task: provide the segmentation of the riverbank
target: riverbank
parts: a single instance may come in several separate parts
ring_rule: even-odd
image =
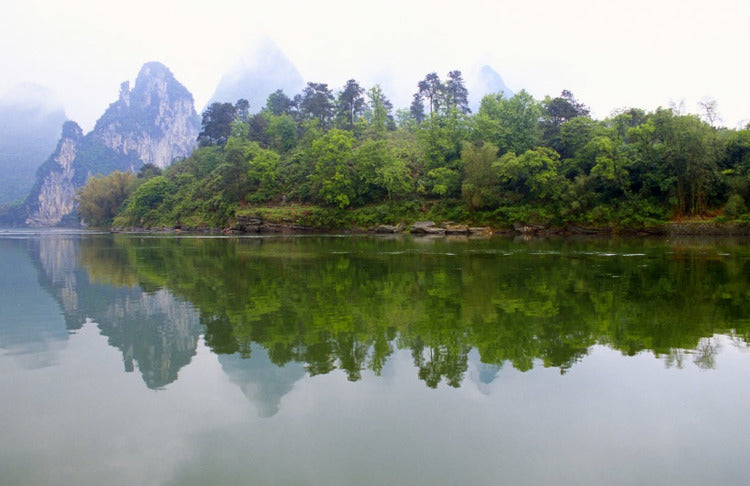
[[[141,227],[114,227],[109,230],[115,232],[179,233],[266,234],[329,234],[334,233],[371,234],[460,235],[470,236],[513,235],[546,236],[596,235],[607,236],[616,235],[633,236],[750,236],[750,222],[728,222],[715,219],[654,222],[630,226],[618,222],[605,225],[585,225],[573,224],[549,225],[531,222],[525,223],[476,225],[471,223],[440,220],[410,218],[395,222],[390,217],[383,221],[377,221],[369,215],[365,219],[351,213],[332,211],[326,208],[293,206],[288,208],[278,207],[257,208],[240,212],[228,227],[218,228],[200,224],[187,226],[180,224],[155,228]]]

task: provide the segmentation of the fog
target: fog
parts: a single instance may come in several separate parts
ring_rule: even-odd
[[[379,80],[397,108],[408,103],[418,81],[433,70],[444,76],[451,69],[471,70],[475,65],[487,64],[500,74],[511,91],[525,89],[539,99],[568,89],[592,109],[592,115],[601,119],[620,107],[633,106],[649,110],[683,101],[686,111],[698,112],[697,102],[707,96],[716,99],[724,124],[733,128],[750,117],[750,98],[745,90],[750,67],[745,63],[750,6],[745,0],[719,0],[712,2],[666,0],[659,2],[641,0],[619,3],[578,0],[563,3],[538,0],[523,2],[469,0],[465,2],[384,0],[373,6],[335,0],[307,3],[285,0],[272,3],[253,0],[240,3],[220,0],[208,6],[198,0],[154,2],[135,0],[126,4],[75,0],[58,4],[37,0],[8,0],[0,25],[0,60],[4,68],[0,94],[27,80],[51,88],[61,99],[70,118],[78,121],[86,132],[116,96],[120,82],[133,79],[142,63],[155,60],[165,63],[195,97],[197,110],[207,105],[222,77],[262,35],[273,39],[306,81],[326,82],[335,89],[352,77],[367,85]]]

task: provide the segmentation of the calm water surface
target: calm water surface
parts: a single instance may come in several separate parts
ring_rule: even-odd
[[[743,240],[485,240],[349,237],[275,237],[253,238],[168,237],[55,232],[0,232],[0,484],[119,484],[450,485],[749,484],[746,456],[750,446],[750,352],[750,242]]]

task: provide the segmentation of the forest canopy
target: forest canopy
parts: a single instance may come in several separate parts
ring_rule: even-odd
[[[82,215],[91,224],[124,227],[228,227],[239,214],[257,207],[297,206],[318,208],[313,225],[330,228],[400,222],[428,218],[503,226],[519,222],[636,227],[675,218],[710,217],[722,220],[750,220],[746,203],[750,197],[750,126],[737,130],[714,127],[717,105],[708,102],[703,117],[661,107],[649,113],[636,107],[619,110],[603,120],[592,119],[588,108],[569,91],[539,100],[523,90],[508,98],[501,93],[485,95],[476,114],[471,112],[461,71],[450,71],[444,79],[432,72],[416,83],[410,108],[396,110],[379,85],[366,88],[351,78],[336,92],[325,83],[308,83],[301,93],[290,96],[279,89],[270,95],[264,107],[251,107],[247,101],[211,104],[204,112],[196,151],[159,173],[143,173],[131,182],[124,200],[117,200],[117,214],[104,219]],[[109,203],[91,201],[91,187],[79,191],[80,208]]]

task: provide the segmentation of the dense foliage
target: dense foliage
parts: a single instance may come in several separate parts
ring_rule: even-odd
[[[132,192],[136,176],[128,172],[116,171],[107,176],[92,177],[78,193],[79,205],[78,209],[81,217],[92,225],[100,227],[110,224],[120,207]]]
[[[719,129],[695,116],[661,108],[649,113],[639,109],[621,110],[603,121],[590,118],[588,109],[569,92],[539,101],[523,90],[509,99],[500,94],[485,96],[477,113],[471,114],[460,70],[450,72],[445,82],[434,72],[418,82],[410,109],[396,112],[379,85],[367,90],[351,79],[336,94],[324,83],[310,83],[292,99],[280,90],[269,96],[266,106],[253,116],[246,101],[211,104],[204,114],[198,149],[134,191],[115,220],[115,226],[201,226],[224,227],[231,224],[237,214],[283,203],[315,206],[327,216],[318,223],[323,226],[414,220],[425,216],[501,226],[519,222],[559,225],[570,224],[644,226],[674,217],[717,216],[727,219],[750,219],[746,203],[750,197],[750,127],[741,130]],[[369,208],[368,218],[350,218],[354,208]]]

